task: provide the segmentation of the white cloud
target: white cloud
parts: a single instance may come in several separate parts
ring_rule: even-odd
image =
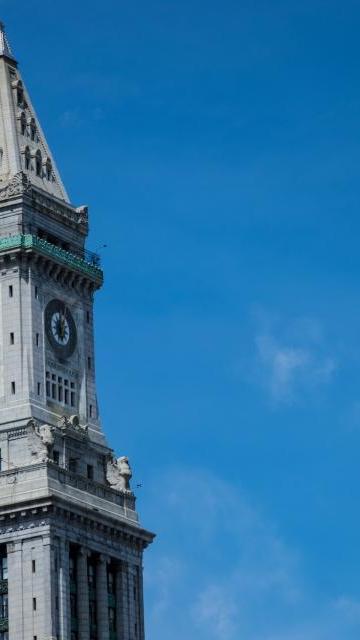
[[[218,585],[210,584],[200,593],[193,608],[194,624],[207,627],[213,637],[225,640],[229,638],[233,638],[237,628],[237,621],[238,609],[231,594],[225,589]]]
[[[255,337],[256,358],[255,363],[255,373],[256,379],[267,391],[271,399],[277,403],[281,402],[290,403],[298,399],[304,394],[330,382],[336,369],[336,363],[334,358],[326,352],[321,330],[319,323],[308,318],[298,318],[288,323],[278,321],[266,322],[267,326]]]
[[[148,637],[160,640],[181,640],[185,637],[198,640],[318,640],[356,640],[360,633],[360,602],[340,593],[335,600],[332,594],[317,593],[303,572],[301,555],[286,542],[266,516],[241,492],[215,475],[190,469],[159,474],[154,490],[157,496],[159,538],[146,556],[146,587],[148,607]]]

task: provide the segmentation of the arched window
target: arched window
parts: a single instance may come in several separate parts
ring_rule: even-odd
[[[29,147],[26,147],[24,155],[24,158],[25,170],[29,171],[31,168],[31,156]]]
[[[22,112],[20,119],[20,124],[21,134],[24,135],[26,134],[26,130],[27,126],[26,121],[26,117],[24,112]]]
[[[46,169],[46,176],[48,181],[51,181],[52,177],[52,164],[50,158],[48,158],[45,165]]]
[[[17,103],[19,107],[23,106],[24,100],[24,93],[23,89],[21,85],[20,84],[17,88]]]
[[[40,177],[42,177],[42,159],[41,152],[38,150],[36,153],[35,157],[36,175]]]
[[[35,141],[36,137],[36,129],[35,120],[32,118],[30,122],[30,137],[32,141]]]

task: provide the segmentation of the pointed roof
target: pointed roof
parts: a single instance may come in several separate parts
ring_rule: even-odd
[[[29,95],[24,84],[5,32],[4,24],[0,22],[0,189],[21,172],[25,173],[32,184],[36,187],[68,203],[69,199],[37,116]]]
[[[0,21],[0,56],[6,56],[6,57],[14,59],[9,42],[6,35],[4,22]]]

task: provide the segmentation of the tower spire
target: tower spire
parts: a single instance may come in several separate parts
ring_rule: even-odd
[[[4,23],[0,20],[0,56],[5,56],[14,60],[16,60],[15,59],[12,53],[11,47],[9,43],[9,41],[7,37]]]

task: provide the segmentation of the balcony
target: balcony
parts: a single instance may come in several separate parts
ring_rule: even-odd
[[[81,273],[102,284],[103,274],[100,264],[100,256],[86,250],[80,250],[72,249],[72,251],[68,251],[51,243],[46,240],[30,234],[18,234],[20,235],[10,236],[4,238],[0,238],[0,253],[16,250],[34,251],[46,257],[52,258],[56,262]]]
[[[0,632],[4,632],[8,631],[8,618],[6,617],[1,617],[0,620]]]

